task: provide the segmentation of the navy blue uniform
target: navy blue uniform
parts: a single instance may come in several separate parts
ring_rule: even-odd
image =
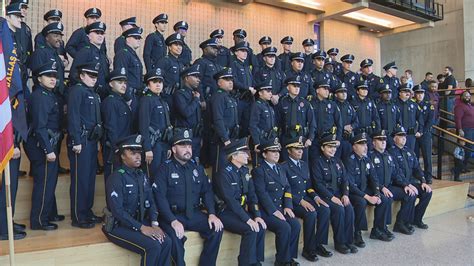
[[[28,78],[28,73],[27,69],[29,64],[30,58],[33,52],[32,34],[29,26],[25,22],[21,22],[21,28],[16,30],[14,36],[16,43],[15,47],[17,48],[17,56],[20,69],[23,89],[23,92],[27,101],[29,100],[30,91],[27,86]]]
[[[180,88],[180,74],[184,69],[184,65],[181,60],[182,59],[176,57],[169,53],[168,55],[160,59],[157,63],[157,67],[161,69],[164,81],[164,86],[162,96],[169,106],[170,110],[174,110],[173,107],[173,95],[174,91]]]
[[[389,152],[397,163],[397,166],[400,170],[403,176],[403,179],[401,183],[401,188],[411,184],[417,188],[419,201],[412,212],[408,221],[407,222],[411,224],[418,224],[422,222],[423,216],[430,201],[432,196],[432,192],[429,193],[421,189],[421,184],[426,182],[423,171],[421,170],[418,159],[415,155],[413,151],[406,146],[401,149],[394,145],[389,151]]]
[[[398,95],[398,88],[399,88],[401,84],[399,78],[395,76],[396,77],[390,77],[387,75],[386,75],[383,77],[384,85],[388,85],[392,92],[392,95]]]
[[[359,75],[353,71],[349,71],[345,73],[342,70],[338,77],[340,81],[345,83],[347,89],[348,99],[350,100],[356,97],[356,88],[359,81]]]
[[[278,55],[278,61],[280,61],[279,68],[282,70],[280,71],[286,72],[290,70],[291,70],[291,62],[290,55],[291,57],[291,52],[285,53],[285,52]]]
[[[313,84],[324,84],[329,83],[331,82],[332,74],[323,69],[318,70],[316,68],[310,73]]]
[[[276,257],[276,262],[282,263],[286,263],[297,257],[299,237],[301,227],[298,220],[285,215],[285,220],[281,220],[274,215],[275,211],[280,211],[283,215],[285,208],[293,209],[292,195],[290,185],[281,166],[277,164],[272,167],[265,161],[251,171],[254,179],[256,192],[260,205],[263,209],[262,216],[267,225],[269,230],[275,233]]]
[[[235,93],[235,97],[237,97],[238,105],[239,119],[241,128],[239,137],[247,137],[249,134],[249,126],[250,114],[251,106],[254,101],[254,95],[251,94],[249,88],[254,86],[252,72],[250,66],[246,66],[243,62],[236,58],[231,62],[231,69],[232,69],[234,78],[233,83],[233,92]]]
[[[217,175],[213,176],[214,191],[220,200],[219,217],[223,223],[225,229],[231,232],[242,236],[241,240],[240,249],[238,260],[239,265],[250,265],[264,260],[265,230],[260,226],[259,232],[254,232],[247,223],[248,219],[253,219],[262,216],[259,208],[253,180],[249,173],[249,169],[245,166],[238,168],[232,163],[229,163],[220,169]]]
[[[71,186],[70,190],[71,214],[72,221],[77,223],[87,222],[93,215],[92,209],[94,201],[96,175],[98,150],[97,146],[100,136],[93,136],[93,131],[97,126],[101,124],[100,103],[100,99],[93,89],[88,87],[82,83],[78,83],[69,89],[68,108],[68,155],[70,163],[71,173]],[[71,149],[76,145],[82,145],[80,153],[76,153]]]
[[[285,174],[291,188],[293,203],[293,208],[295,215],[303,220],[303,235],[304,243],[303,250],[308,251],[311,253],[316,251],[316,248],[321,245],[328,243],[329,222],[330,212],[330,208],[320,205],[318,206],[315,201],[316,197],[318,197],[314,189],[310,175],[308,164],[302,160],[296,161],[291,158],[280,165]],[[312,212],[308,211],[300,205],[303,199],[313,205],[316,211]]]
[[[278,128],[276,120],[275,112],[268,101],[263,100],[259,98],[252,105],[250,113],[249,130],[253,146],[259,145],[263,142],[274,138],[278,136]],[[262,159],[261,154],[256,154],[253,149],[252,154],[252,162],[253,166],[257,166]]]
[[[26,143],[25,148],[31,163],[32,174],[34,178],[32,197],[32,207],[30,217],[30,225],[33,227],[40,227],[49,223],[50,212],[55,204],[55,197],[54,197],[58,174],[58,158],[52,162],[46,161],[46,155],[53,152],[57,155],[56,151],[60,135],[60,124],[61,112],[57,97],[52,91],[45,88],[40,85],[36,85],[29,103],[29,107],[30,135]]]
[[[41,32],[37,34],[34,39],[34,48],[35,50],[41,47],[46,45],[47,43],[44,35]],[[66,58],[64,59],[68,59],[65,47],[64,41],[61,41],[61,44],[59,48],[58,49],[58,53],[63,56]]]
[[[170,110],[165,100],[161,96],[149,91],[140,99],[139,112],[139,131],[143,138],[143,148],[145,152],[152,151],[153,153],[153,160],[147,167],[150,176],[153,180],[158,173],[158,168],[167,158],[167,154],[170,149],[169,143],[171,135],[170,134],[172,128],[170,118]]]
[[[401,117],[400,121],[402,127],[404,127],[407,132],[407,142],[406,144],[409,149],[413,151],[415,147],[416,138],[415,135],[417,132],[424,133],[424,118],[421,112],[421,109],[418,104],[414,101],[410,99],[403,101],[398,98],[395,103],[398,107],[400,111]]]
[[[282,143],[286,143],[286,140],[300,136],[301,136],[314,142],[317,128],[312,106],[308,101],[301,97],[292,98],[291,96],[287,95],[280,99],[279,103],[276,107],[276,115],[278,127],[281,129],[281,133]],[[281,151],[282,160],[287,160],[289,156],[285,148]],[[308,161],[308,153],[305,147],[303,156],[303,160]]]
[[[277,95],[281,98],[287,94],[287,90],[284,81],[286,77],[284,73],[275,66],[274,66],[270,68],[265,64],[257,70],[255,73],[253,77],[255,82],[255,84],[261,84],[265,81],[270,79],[272,82],[271,81],[272,87],[272,93],[273,95]]]
[[[162,58],[166,56],[167,52],[164,36],[160,32],[156,31],[149,34],[146,38],[143,53],[143,57],[147,73],[148,72],[152,71],[157,68],[157,62]]]
[[[179,59],[178,59],[183,66],[187,67],[191,65],[192,57],[192,52],[189,46],[185,43],[184,39],[183,37],[182,44],[182,52],[179,56]]]
[[[111,92],[104,100],[101,106],[102,117],[104,124],[104,137],[102,141],[104,169],[104,177],[106,181],[108,177],[114,170],[114,161],[113,159],[116,142],[121,139],[132,134],[132,114],[129,106],[126,102],[122,95],[114,92]]]
[[[354,108],[356,112],[358,118],[359,124],[357,128],[354,128],[354,132],[356,133],[364,132],[370,135],[374,132],[380,129],[381,125],[380,124],[380,120],[379,116],[375,102],[371,99],[367,97],[362,99],[357,95],[350,103]]]
[[[122,35],[121,35],[115,39],[114,44],[114,54],[119,52],[121,50],[125,48],[126,48],[126,38]]]
[[[428,183],[431,183],[432,177],[432,130],[434,115],[434,107],[429,100],[425,99],[417,104],[420,106],[421,111],[421,115],[423,118],[423,131],[420,132],[424,135],[417,139],[416,138],[415,153],[419,159],[420,157],[420,150],[423,157],[424,173],[426,179]]]
[[[231,62],[231,54],[230,50],[226,47],[222,46],[218,46],[218,51],[216,61],[217,59],[217,64],[221,66],[222,67],[229,67]]]
[[[194,64],[199,65],[199,70],[201,79],[200,86],[200,90],[203,96],[206,101],[210,100],[211,96],[216,93],[217,89],[217,82],[213,77],[218,71],[222,70],[223,66],[219,65],[217,59],[207,55],[203,55],[202,57],[196,60]]]
[[[77,53],[84,47],[90,44],[89,39],[85,31],[85,27],[81,27],[74,31],[66,44],[65,48],[67,52],[72,58],[76,58]],[[106,46],[104,41],[104,45],[101,48],[106,55],[107,51]]]
[[[300,91],[298,95],[299,96],[305,98],[306,100],[308,96],[315,96],[315,91],[313,87],[313,81],[311,77],[308,73],[301,71],[297,72],[290,68],[290,69],[285,72],[284,71],[286,78],[296,77],[294,76],[300,76],[300,83],[301,81],[300,87]]]
[[[312,54],[305,54],[304,57],[304,62],[303,71],[311,75],[311,74],[315,69],[316,67],[314,63],[313,64]]]
[[[64,96],[66,92],[65,93],[64,76],[64,67],[63,62],[59,56],[59,50],[53,47],[48,44],[38,47],[31,56],[29,64],[31,69],[35,69],[38,67],[51,61],[52,59],[56,61],[57,79],[56,86],[54,90],[58,95]],[[39,84],[38,80],[35,75],[33,79],[34,84]]]
[[[408,221],[413,210],[416,197],[405,193],[403,183],[403,176],[395,160],[386,150],[382,153],[381,153],[374,149],[369,155],[370,158],[376,172],[376,176],[378,180],[380,191],[384,188],[388,188],[393,195],[393,198],[387,198],[392,201],[401,201],[401,207],[396,218],[396,223],[400,223],[403,224]],[[389,209],[386,214],[385,223],[386,225],[391,224],[392,218],[391,204],[387,204]]]
[[[171,248],[172,244],[169,236],[165,236],[162,243],[143,234],[139,230],[142,225],[149,226],[153,221],[157,221],[158,215],[151,188],[148,178],[140,169],[134,169],[123,165],[117,169],[108,179],[106,185],[106,198],[107,206],[115,219],[115,227],[109,232],[102,230],[110,241],[119,246],[132,251],[141,255],[141,266],[171,265]]]
[[[401,125],[401,115],[400,110],[396,104],[392,100],[386,101],[380,99],[377,103],[377,108],[380,119],[381,129],[386,130],[388,136],[390,136],[397,125]],[[393,138],[388,137],[387,140],[387,147],[391,147],[393,144]]]
[[[352,105],[346,100],[343,102],[337,99],[335,101],[339,109],[341,116],[342,132],[343,130],[342,137],[340,142],[340,146],[336,152],[336,157],[343,158],[349,156],[352,151],[352,146],[349,142],[353,135],[354,135],[354,130],[359,127],[359,122],[358,117],[356,111]],[[353,131],[351,132],[345,130],[344,127],[351,124]]]
[[[338,158],[328,158],[322,154],[314,165],[312,165],[312,179],[315,186],[316,193],[330,206],[331,218],[331,223],[334,234],[334,241],[335,245],[351,244],[353,242],[354,224],[354,213],[353,206],[350,204],[344,207],[336,204],[331,201],[332,196],[339,198],[349,195],[349,182],[346,175],[346,171],[342,161]]]
[[[372,73],[367,76],[363,74],[360,75],[359,78],[360,81],[367,81],[368,86],[369,90],[368,97],[374,100],[378,98],[379,98],[379,91],[384,85],[384,80],[378,76]]]
[[[178,239],[174,230],[171,226],[172,221],[177,220],[183,224],[185,230],[200,232],[201,237],[205,239],[203,250],[200,257],[199,265],[215,265],[223,232],[224,231],[217,232],[213,229],[209,228],[208,221],[208,215],[212,214],[216,214],[215,207],[214,196],[211,183],[202,166],[191,160],[183,165],[174,158],[161,165],[157,174],[153,185],[153,189],[159,213],[159,218],[162,226],[172,240],[173,245],[172,250],[172,256],[175,263],[179,266],[185,265],[184,256],[184,244],[185,238]],[[202,201],[207,211],[207,215],[200,210],[200,205]]]

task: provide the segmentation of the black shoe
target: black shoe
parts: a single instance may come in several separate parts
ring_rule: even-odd
[[[384,227],[383,231],[392,241],[395,237],[395,235],[389,230],[387,226],[385,226],[385,229]]]
[[[426,184],[432,184],[433,183],[432,179],[426,179]]]
[[[422,222],[417,222],[419,223],[415,223],[415,226],[421,229],[428,229],[429,227],[428,225]]]
[[[376,239],[381,240],[387,242],[391,241],[392,240],[386,233],[381,230],[377,228],[373,228],[371,231],[370,236],[371,239]]]
[[[71,224],[72,226],[85,229],[89,229],[95,227],[95,223],[93,223],[86,221],[77,222],[73,221]]]
[[[58,169],[58,173],[61,174],[65,174],[69,173],[70,170],[62,167],[59,167]]]
[[[365,247],[365,243],[361,235],[361,231],[356,231],[354,234],[354,244],[358,247],[363,248]]]
[[[252,264],[250,265],[252,266],[262,266],[261,262],[257,262]]]
[[[63,215],[57,215],[50,217],[49,220],[52,221],[57,222],[65,220],[65,216]]]
[[[409,223],[407,223],[405,224],[408,229],[413,233],[415,230],[414,226],[411,224]]]
[[[58,229],[58,225],[53,223],[49,223],[48,221],[48,223],[41,225],[31,225],[31,230],[39,230],[50,231]]]
[[[340,253],[343,254],[347,254],[351,251],[349,247],[347,245],[343,244],[335,244],[335,250]]]
[[[296,266],[300,265],[299,262],[298,262],[293,259],[290,259],[292,260],[286,263],[285,264],[285,265],[290,266]]]
[[[26,230],[26,225],[22,224],[14,223],[13,226],[14,230],[22,232]]]
[[[302,255],[305,259],[309,261],[314,262],[318,260],[318,258],[315,252],[311,252],[304,250],[303,249]]]
[[[334,254],[333,253],[327,250],[323,245],[318,245],[320,246],[317,246],[316,250],[316,254],[323,257],[330,257]]]
[[[353,244],[349,244],[347,245],[350,250],[350,252],[354,254],[358,252],[358,251],[357,247]]]
[[[413,233],[413,231],[409,230],[404,224],[398,223],[397,225],[397,222],[394,226],[393,231],[396,232],[397,232],[408,235],[412,235]]]
[[[93,223],[99,224],[102,223],[103,219],[102,221],[102,217],[96,216],[97,215],[92,215],[92,216],[88,218],[88,222]]]
[[[99,165],[97,167],[96,174],[98,175],[103,174],[104,169],[103,166]]]
[[[28,173],[25,171],[20,170],[19,172],[18,170],[18,176],[24,176]]]
[[[24,232],[14,232],[13,238],[15,239],[13,240],[19,240],[25,238],[27,234]],[[9,239],[8,234],[4,234],[6,235],[0,235],[0,241],[3,240],[7,240]]]

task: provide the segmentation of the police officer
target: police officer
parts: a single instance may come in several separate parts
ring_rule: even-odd
[[[125,67],[111,72],[108,79],[110,90],[109,94],[102,103],[101,108],[102,117],[104,124],[104,137],[102,140],[103,153],[104,171],[104,177],[105,181],[118,165],[114,161],[114,149],[116,146],[118,140],[131,135],[132,131],[132,114],[130,108],[125,99],[127,77]]]
[[[278,126],[277,127],[275,112],[273,108],[270,104],[270,101],[272,97],[272,87],[271,80],[268,80],[263,83],[258,85],[256,89],[258,98],[252,105],[250,113],[249,130],[251,137],[251,143],[253,144],[252,157],[252,166],[257,166],[262,159],[259,147],[261,143],[269,139],[277,137],[279,133]]]
[[[201,97],[198,90],[200,82],[200,65],[193,64],[193,65],[184,70],[181,74],[182,78],[182,87],[174,93],[173,98],[175,109],[175,119],[174,126],[178,128],[187,128],[192,129],[193,135],[192,141],[193,157],[196,162],[200,162],[201,146],[203,131],[202,106]]]
[[[262,217],[267,225],[269,230],[275,233],[276,257],[275,265],[300,265],[293,259],[298,257],[298,248],[299,236],[301,227],[293,211],[292,193],[290,185],[282,168],[278,163],[279,160],[281,147],[278,138],[273,138],[261,143],[260,147],[264,161],[258,166],[252,170],[252,175],[254,179],[256,191],[260,206],[263,208]]]
[[[360,69],[361,73],[359,76],[359,83],[365,81],[367,82],[368,90],[368,97],[372,99],[376,99],[378,96],[378,92],[380,89],[384,84],[384,80],[378,76],[373,73],[373,60],[371,59],[364,59],[360,64]]]
[[[142,158],[141,159],[142,148],[140,135],[132,135],[118,141],[117,146],[116,154],[121,164],[108,179],[106,185],[106,192],[107,212],[105,212],[106,220],[102,229],[107,238],[116,245],[134,252],[141,255],[141,265],[146,266],[162,265],[166,266],[171,265],[171,249],[172,243],[169,236],[167,236],[159,226],[158,219],[158,214],[148,176],[140,169]]]
[[[291,58],[292,50],[291,52],[293,41],[294,40],[292,36],[287,36],[283,38],[282,38],[280,42],[282,45],[283,51],[278,57],[281,62],[281,71],[286,72],[291,69],[290,65],[292,60]]]
[[[366,133],[358,133],[351,141],[353,152],[349,157],[344,158],[344,164],[346,168],[349,179],[349,197],[354,209],[355,218],[354,223],[355,232],[354,233],[354,244],[361,248],[365,247],[365,243],[362,237],[361,230],[367,231],[368,229],[366,211],[367,204],[375,205],[374,226],[372,232],[376,230],[383,230],[385,227],[387,212],[389,210],[388,206],[392,202],[386,197],[381,195],[377,178],[377,174],[371,161],[367,156],[368,152],[367,137]],[[390,241],[389,237],[385,234],[379,233],[376,238],[385,241]],[[371,238],[375,237],[375,234],[371,234]]]
[[[331,57],[327,57],[324,61],[324,69],[329,76],[330,91],[333,92],[339,87],[341,82],[335,73],[335,67],[338,62],[334,61]]]
[[[86,27],[85,31],[89,39],[89,43],[78,51],[71,67],[71,71],[69,77],[71,86],[79,82],[79,77],[77,71],[77,66],[89,62],[96,62],[100,63],[98,79],[96,85],[96,91],[103,100],[109,93],[107,81],[109,73],[110,63],[108,57],[103,48],[105,44],[105,39],[106,25],[102,22],[94,22]]]
[[[259,39],[259,44],[261,48],[261,52],[260,53],[256,55],[256,59],[257,65],[252,67],[253,74],[255,74],[259,69],[265,65],[265,62],[263,58],[264,56],[263,52],[266,48],[271,47],[272,41],[271,37],[269,36],[264,36]]]
[[[170,148],[169,143],[171,142],[173,133],[170,115],[170,110],[166,102],[161,96],[163,89],[163,78],[161,69],[158,68],[153,71],[146,74],[145,79],[147,88],[146,93],[140,100],[139,109],[139,131],[143,138],[143,148],[145,152],[145,158],[147,173],[153,180],[158,173],[158,168],[163,162],[169,158],[170,154]]]
[[[407,133],[403,127],[397,127],[392,135],[393,135],[395,145],[388,150],[391,156],[396,160],[397,164],[403,175],[403,180],[402,185],[406,193],[410,195],[415,195],[419,200],[411,213],[409,218],[404,225],[395,223],[394,232],[400,232],[406,234],[412,234],[415,226],[421,229],[427,229],[429,226],[422,221],[424,214],[432,196],[432,190],[431,186],[427,184],[424,174],[419,165],[418,159],[412,150],[406,145],[407,141]]]
[[[308,164],[301,160],[304,146],[302,137],[299,138],[289,139],[285,147],[288,151],[289,156],[289,160],[283,162],[281,166],[291,187],[294,210],[295,215],[303,220],[303,233],[304,243],[302,256],[310,261],[314,261],[318,260],[317,255],[325,257],[332,257],[332,252],[326,250],[323,244],[327,245],[328,237],[330,212],[329,205],[320,198],[315,192],[310,175]]]
[[[247,145],[247,138],[232,140],[230,144],[225,147],[225,151],[227,159],[226,165],[219,170],[218,174],[213,176],[213,180],[214,190],[218,200],[217,205],[219,214],[218,215],[224,225],[225,229],[233,233],[241,235],[241,241],[238,262],[238,266],[259,265],[264,259],[265,231],[267,226],[261,216],[252,176],[251,176],[247,167],[249,155],[249,148]]]
[[[359,123],[358,119],[357,114],[354,108],[347,99],[348,97],[348,92],[345,83],[341,83],[341,86],[335,90],[335,102],[339,109],[341,115],[342,133],[342,137],[340,140],[340,148],[336,152],[336,157],[341,158],[346,158],[352,152],[352,148],[350,143],[350,139],[354,136],[354,130],[359,127]]]
[[[121,27],[122,33],[129,29],[138,27],[136,21],[136,17],[130,17],[119,22],[119,24]],[[126,45],[125,36],[122,34],[120,36],[115,39],[114,46],[114,53],[116,53],[126,47]]]
[[[369,156],[376,172],[376,176],[378,180],[380,191],[389,201],[401,201],[401,207],[397,215],[396,222],[396,226],[405,233],[409,233],[409,230],[405,226],[406,222],[409,221],[410,215],[413,210],[416,198],[413,192],[404,183],[402,174],[394,158],[387,152],[387,131],[382,129],[382,130],[375,132],[372,136],[374,149]],[[371,230],[371,238],[379,239],[384,234],[390,239],[395,238],[386,225],[391,224],[392,219],[391,214],[392,203],[387,205],[389,210],[386,212],[385,224],[384,228],[376,228]]]
[[[229,49],[223,45],[224,31],[223,29],[216,29],[210,33],[210,39],[215,38],[216,41],[218,45],[217,46],[217,55],[216,60],[218,65],[222,67],[228,67],[230,66],[231,58],[231,53]]]
[[[182,52],[179,56],[179,60],[182,65],[187,66],[191,65],[192,57],[192,52],[188,45],[186,44],[185,39],[187,35],[189,27],[188,23],[184,21],[180,21],[173,25],[174,32],[182,36],[181,40],[182,46]]]
[[[380,120],[378,112],[374,101],[368,96],[369,90],[368,83],[365,81],[360,81],[357,87],[357,94],[355,98],[350,102],[356,111],[359,123],[358,128],[354,129],[356,133],[364,132],[369,135],[376,131],[380,129]],[[371,142],[368,147],[371,148]]]
[[[399,88],[401,84],[397,76],[397,72],[398,68],[395,63],[394,61],[391,62],[386,64],[383,68],[385,70],[386,74],[383,78],[384,82],[385,85],[389,85],[389,87],[392,91],[394,95],[398,95],[398,88]]]
[[[336,76],[340,76],[343,70],[342,64],[341,63],[337,61],[337,56],[339,53],[339,49],[337,48],[329,48],[331,49],[327,50],[327,55],[332,59],[334,67],[333,72],[334,75]]]
[[[173,154],[171,158],[161,165],[155,177],[155,182],[153,185],[153,190],[159,213],[159,220],[164,230],[170,237],[172,241],[172,255],[174,263],[179,266],[185,265],[184,256],[184,244],[186,240],[184,236],[184,230],[200,232],[201,237],[205,238],[203,249],[201,253],[199,265],[216,265],[219,248],[223,232],[223,225],[219,218],[216,216],[214,195],[211,182],[205,172],[203,167],[192,159],[192,131],[187,129],[175,129],[173,136],[172,149]],[[200,210],[202,203],[207,211],[206,215]]]
[[[62,12],[56,8],[45,13],[43,17],[47,24],[50,24],[56,22],[61,22],[62,16]],[[46,40],[44,35],[40,32],[35,36],[34,41],[34,48],[37,49],[42,46],[46,46]],[[61,41],[61,45],[58,52],[62,60],[64,65],[67,66],[69,62],[68,59],[66,51],[64,45],[64,41]]]
[[[179,33],[174,33],[166,38],[165,42],[168,47],[168,55],[160,59],[157,63],[158,68],[159,68],[164,72],[162,73],[164,80],[164,90],[163,97],[170,107],[171,110],[173,110],[173,103],[172,96],[175,90],[177,90],[180,86],[180,74],[183,70],[185,66],[182,62],[180,55],[181,55],[184,48],[183,36]]]
[[[341,82],[345,83],[348,95],[348,98],[351,99],[356,96],[356,87],[358,83],[359,79],[359,78],[358,74],[352,71],[351,68],[352,64],[355,59],[355,56],[351,54],[347,54],[341,57],[341,67],[342,65],[341,71],[338,76]]]
[[[312,61],[315,67],[311,73],[311,77],[313,81],[313,83],[320,84],[321,84],[331,79],[331,78],[330,74],[326,71],[324,69],[325,60],[327,56],[325,52],[321,50],[319,50],[312,54]]]
[[[380,90],[380,96],[377,102],[377,108],[380,119],[381,128],[387,131],[387,135],[392,135],[391,134],[396,126],[401,124],[401,116],[400,111],[398,107],[392,99],[392,91],[387,83],[384,88]],[[389,148],[393,145],[393,141],[388,139],[387,143]]]
[[[99,67],[98,63],[92,62],[77,66],[80,79],[80,82],[69,88],[68,109],[68,153],[71,169],[71,191],[70,196],[72,225],[76,227],[85,228],[91,228],[101,221],[100,217],[94,215],[92,209],[94,200],[98,147],[97,143],[101,139],[103,132],[102,122],[100,110],[100,97],[94,92],[94,88],[97,78]]]
[[[268,47],[263,49],[261,55],[262,55],[263,65],[255,72],[254,77],[255,84],[262,84],[267,80],[271,80],[272,88],[272,95],[271,102],[274,107],[278,104],[280,98],[287,94],[285,83],[284,85],[285,75],[276,65],[276,60],[278,60],[276,56],[277,50],[275,47]]]
[[[233,88],[233,70],[230,68],[225,68],[214,75],[216,81],[219,89],[212,97],[210,101],[210,109],[209,107],[212,132],[210,151],[210,159],[213,169],[213,177],[217,173],[220,168],[223,167],[226,162],[225,154],[222,150],[224,147],[230,144],[232,139],[237,139],[239,135],[240,129],[237,102],[230,94]]]
[[[305,55],[305,63],[303,69],[303,71],[309,74],[314,70],[315,66],[312,61],[312,55],[314,52],[314,47],[315,43],[313,39],[309,38],[303,41],[302,44]]]
[[[250,112],[251,106],[254,101],[254,96],[256,92],[253,82],[252,72],[249,65],[245,65],[245,61],[247,57],[248,53],[248,42],[240,42],[233,47],[234,59],[231,64],[234,79],[233,80],[233,91],[238,103],[239,119],[241,127],[240,136],[245,137],[249,135],[248,127],[249,127]]]
[[[316,122],[311,104],[305,99],[299,96],[301,80],[299,76],[294,76],[286,79],[284,84],[287,84],[288,93],[286,96],[282,97],[279,103],[276,107],[276,115],[278,126],[281,131],[281,138],[284,143],[289,139],[301,136],[305,138],[305,147],[303,157],[303,161],[308,161],[308,155],[307,148],[311,146],[316,134]],[[283,150],[281,155],[283,160],[288,160],[287,150]]]
[[[54,230],[58,228],[57,224],[50,223],[49,219],[51,211],[55,202],[54,196],[58,174],[58,161],[56,157],[57,146],[60,136],[60,108],[57,97],[53,91],[56,85],[57,65],[56,61],[48,61],[35,69],[35,76],[38,80],[38,84],[35,85],[29,105],[30,136],[25,145],[25,149],[32,165],[32,172],[34,179],[32,198],[32,207],[30,217],[30,225],[32,230]]]
[[[331,225],[332,225],[335,249],[342,254],[353,253],[357,253],[357,247],[353,245],[354,227],[354,211],[349,198],[349,183],[346,174],[345,166],[339,158],[334,157],[339,143],[336,138],[336,135],[330,134],[322,137],[320,142],[322,153],[316,163],[312,165],[312,179],[316,192],[329,206],[331,215]]]
[[[285,74],[286,78],[293,78],[299,75],[300,79],[300,89],[299,96],[306,99],[310,100],[315,94],[313,86],[313,81],[310,75],[303,71],[304,62],[305,54],[301,52],[297,52],[290,55],[290,65]]]
[[[223,68],[218,62],[218,58],[219,46],[217,38],[211,38],[201,43],[200,46],[203,52],[203,54],[200,58],[196,60],[194,64],[199,66],[199,71],[202,78],[202,82],[200,87],[200,91],[204,95],[202,95],[205,100],[208,101],[212,95],[216,92],[217,88],[217,84],[213,77],[214,73],[215,74]]]
[[[143,58],[147,72],[157,68],[157,62],[162,58],[166,56],[167,52],[167,47],[165,43],[165,39],[163,34],[166,32],[168,25],[168,14],[162,13],[155,17],[152,22],[155,28],[155,31],[151,33],[146,37],[145,42],[143,53]]]
[[[423,129],[421,137],[416,139],[415,150],[416,157],[420,159],[420,150],[423,157],[424,170],[424,174],[427,184],[432,184],[432,133],[431,133],[434,120],[434,107],[431,103],[430,100],[425,97],[425,92],[421,85],[415,85],[413,89],[415,95],[415,99],[421,110],[421,115],[423,118]]]
[[[247,33],[244,29],[236,29],[235,31],[234,29],[233,35],[234,45],[241,42],[246,41]],[[245,64],[249,66],[256,67],[258,67],[258,64],[257,59],[254,53],[252,47],[251,49],[250,45],[246,45],[248,46],[248,55],[246,61],[245,59]]]
[[[85,31],[85,26],[81,27],[74,31],[66,44],[65,48],[67,52],[72,58],[76,58],[76,53],[81,49],[89,44],[89,40]],[[95,22],[99,22],[102,15],[101,9],[96,8],[90,8],[84,12],[84,16],[86,20],[86,26],[87,26]],[[104,42],[103,48],[106,54],[106,47]]]
[[[413,100],[411,98],[412,90],[405,84],[400,86],[399,91],[399,96],[395,103],[398,107],[400,111],[401,116],[400,121],[400,125],[407,130],[407,135],[406,137],[407,141],[406,146],[412,151],[414,151],[416,139],[421,137],[424,130],[424,118],[422,114],[420,106]]]

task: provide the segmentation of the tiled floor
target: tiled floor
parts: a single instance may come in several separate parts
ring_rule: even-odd
[[[330,258],[321,258],[315,263],[308,262],[300,256],[298,260],[302,265],[395,265],[474,265],[474,205],[470,207],[455,211],[438,216],[426,219],[423,221],[429,225],[429,229],[425,230],[417,229],[413,235],[409,236],[396,233],[396,238],[391,242],[387,243],[375,240],[369,239],[368,232],[363,235],[366,242],[366,247],[362,249],[356,254],[343,255],[332,250],[332,240],[328,247],[334,252],[334,256]],[[273,261],[266,261],[264,265],[273,265]],[[468,219],[469,215],[473,217],[472,219]]]

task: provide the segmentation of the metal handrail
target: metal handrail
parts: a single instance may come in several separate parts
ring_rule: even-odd
[[[445,129],[439,127],[435,125],[433,125],[433,128],[446,134],[450,135],[450,136],[455,138],[459,140],[461,140],[467,143],[468,144],[474,145],[474,141],[472,141],[470,140],[455,134]]]
[[[445,121],[449,123],[456,124],[455,122],[446,118],[440,117],[439,118],[439,119]]]
[[[453,116],[454,116],[454,113],[452,113],[448,111],[444,110],[440,108],[439,111],[446,114]]]

